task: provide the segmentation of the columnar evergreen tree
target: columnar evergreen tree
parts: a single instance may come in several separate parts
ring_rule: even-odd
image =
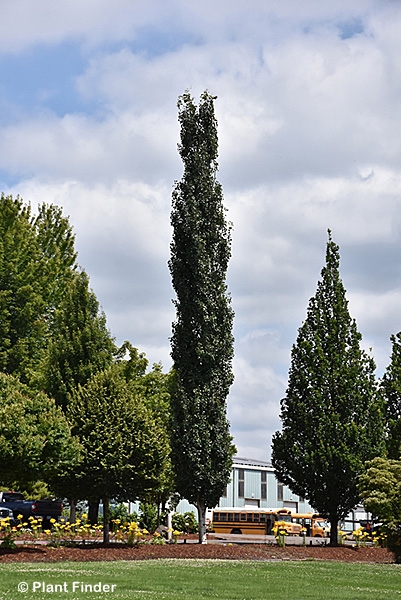
[[[386,441],[388,458],[397,460],[401,460],[401,331],[395,335],[391,335],[392,348],[391,361],[382,379],[381,386],[384,393],[386,405]]]
[[[359,501],[358,477],[363,470],[363,463],[381,454],[383,450],[383,405],[378,393],[374,375],[375,367],[373,359],[360,348],[361,337],[354,320],[350,317],[344,287],[339,274],[339,248],[332,240],[329,232],[325,266],[314,297],[310,300],[305,321],[299,330],[297,340],[292,349],[288,386],[285,397],[281,402],[282,432],[276,432],[273,438],[272,462],[278,479],[289,486],[293,492],[307,498],[317,511],[328,516],[331,523],[331,545],[337,545],[337,522],[346,516]]]
[[[184,172],[181,181],[176,183],[173,191],[171,221],[173,228],[173,236],[169,266],[176,295],[176,320],[173,325],[171,344],[176,379],[172,400],[172,455],[176,473],[177,492],[197,506],[199,522],[199,542],[205,541],[205,509],[216,505],[230,478],[234,448],[226,415],[226,401],[233,378],[232,368],[233,348],[233,314],[226,284],[226,274],[231,251],[231,229],[225,218],[221,186],[216,179],[218,146],[217,125],[214,110],[214,98],[207,92],[202,93],[198,109],[187,91],[178,101],[181,142],[179,152],[184,164]]]

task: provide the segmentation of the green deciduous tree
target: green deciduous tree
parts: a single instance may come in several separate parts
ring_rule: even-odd
[[[382,533],[385,533],[387,537],[387,545],[394,554],[397,563],[401,563],[401,461],[379,457],[376,458],[366,463],[366,471],[360,475],[359,489],[365,509],[370,512],[382,522]]]
[[[75,391],[79,384],[84,385],[93,374],[106,368],[111,365],[116,348],[113,340],[107,328],[105,314],[100,310],[98,301],[93,291],[89,287],[89,279],[85,271],[73,273],[68,284],[64,286],[63,296],[54,311],[51,335],[42,363],[40,382],[44,390],[53,397],[58,405],[66,412],[69,395]]]
[[[51,205],[40,205],[36,218],[32,215],[31,208],[20,199],[2,195],[0,199],[0,370],[15,375],[25,382],[33,383],[37,378],[43,353],[51,336],[54,314],[76,269],[76,254],[74,248],[74,237],[67,218],[63,217],[60,209]]]
[[[99,308],[99,304],[94,293],[89,287],[89,279],[85,271],[73,271],[68,282],[64,282],[63,294],[53,309],[51,333],[42,361],[37,383],[53,398],[66,414],[70,398],[80,385],[85,385],[93,375],[111,365],[116,348],[113,340],[107,328],[105,315]],[[70,502],[70,520],[75,521],[75,507],[77,497],[71,494],[80,492],[79,481],[76,481],[72,464],[67,477],[63,477],[58,485]],[[92,518],[92,508],[96,515],[95,520],[97,520],[98,506],[90,506],[90,514]],[[91,492],[87,487],[87,492],[90,496]]]
[[[152,412],[148,409],[140,396],[135,394],[125,379],[119,365],[114,365],[109,368],[96,374],[83,386],[79,386],[76,392],[72,394],[67,413],[73,425],[73,432],[78,438],[82,446],[81,463],[74,467],[74,479],[78,498],[87,497],[88,489],[94,499],[101,498],[105,507],[104,522],[104,541],[108,542],[108,501],[112,498],[120,501],[133,500],[144,497],[158,487],[160,478],[168,462],[169,446],[167,432],[153,417]],[[68,471],[63,482],[68,483]]]
[[[178,102],[181,142],[178,148],[185,168],[181,181],[176,183],[173,191],[171,221],[173,228],[170,265],[173,286],[176,293],[176,315],[171,342],[175,374],[175,384],[172,396],[172,454],[178,492],[198,507],[200,542],[205,540],[205,509],[216,505],[230,478],[234,448],[226,416],[226,399],[233,380],[232,368],[233,348],[233,314],[226,284],[226,274],[231,251],[231,231],[225,217],[221,186],[216,179],[218,146],[217,125],[214,110],[214,98],[205,91],[197,108],[189,93],[185,93]]]
[[[299,330],[297,340],[292,349],[288,386],[285,397],[281,402],[282,431],[275,434],[273,438],[272,462],[278,479],[288,485],[293,492],[307,498],[317,511],[328,516],[331,523],[331,545],[337,545],[337,525],[360,500],[357,484],[364,462],[381,454],[383,450],[383,405],[378,393],[374,375],[375,368],[374,361],[360,347],[361,337],[355,322],[350,316],[344,288],[339,272],[339,247],[332,241],[330,231],[326,254],[326,263],[314,297],[310,300],[305,321]]]
[[[27,382],[31,372],[35,370],[40,357],[40,352],[44,345],[47,328],[45,316],[45,303],[42,293],[43,258],[32,223],[31,210],[20,198],[13,198],[2,194],[0,200],[0,371],[14,375]]]
[[[0,373],[0,485],[12,485],[16,483],[24,490],[26,483],[41,479],[48,483],[52,483],[61,471],[72,462],[76,461],[79,454],[79,446],[71,435],[70,427],[65,416],[52,399],[42,392],[35,392],[11,375]]]
[[[401,458],[401,332],[391,336],[392,348],[391,360],[389,365],[386,370],[382,379],[381,386],[385,397],[386,405],[386,441],[388,457],[397,460]]]
[[[68,218],[63,216],[61,207],[43,204],[38,207],[38,215],[32,220],[38,244],[42,254],[42,282],[42,293],[47,309],[46,319],[52,326],[52,315],[64,297],[65,291],[74,275],[77,268],[77,253],[75,249],[75,238]]]

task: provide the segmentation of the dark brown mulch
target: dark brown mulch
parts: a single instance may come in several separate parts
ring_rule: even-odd
[[[193,543],[179,543],[170,545],[151,545],[145,544],[135,548],[130,548],[119,545],[111,545],[107,547],[99,545],[80,547],[63,547],[53,548],[46,546],[25,547],[21,546],[14,550],[0,549],[0,563],[21,562],[95,561],[138,560],[166,558],[223,559],[232,560],[329,560],[351,562],[394,563],[392,554],[383,548],[362,547],[358,548],[344,547],[333,548],[328,546],[317,547],[288,546],[284,548],[259,544],[234,545],[213,543],[204,545]]]

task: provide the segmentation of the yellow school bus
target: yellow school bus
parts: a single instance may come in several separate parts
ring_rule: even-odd
[[[326,519],[318,514],[312,513],[292,513],[292,518],[293,522],[301,525],[306,531],[306,535],[312,537],[330,537],[330,526],[327,522]]]
[[[283,522],[283,525],[288,535],[300,535],[302,527],[300,524],[292,521],[291,511],[288,509],[269,509],[253,507],[229,508],[222,507],[214,509],[212,519],[214,533],[258,535],[271,535],[274,526],[276,522]]]

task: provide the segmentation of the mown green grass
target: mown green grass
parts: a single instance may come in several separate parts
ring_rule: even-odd
[[[382,565],[355,563],[351,564],[319,561],[279,562],[197,560],[167,560],[85,563],[28,563],[0,565],[0,600],[32,600],[84,599],[113,600],[131,598],[137,600],[195,600],[211,598],[230,600],[340,600],[401,599],[401,567],[397,565]],[[80,584],[76,593],[72,591],[74,581],[86,585],[99,583],[116,586],[113,592],[80,592]],[[45,585],[45,591],[33,591],[34,581]],[[27,592],[18,591],[18,584],[22,582],[27,583]],[[56,584],[63,586],[63,591],[56,592]]]

